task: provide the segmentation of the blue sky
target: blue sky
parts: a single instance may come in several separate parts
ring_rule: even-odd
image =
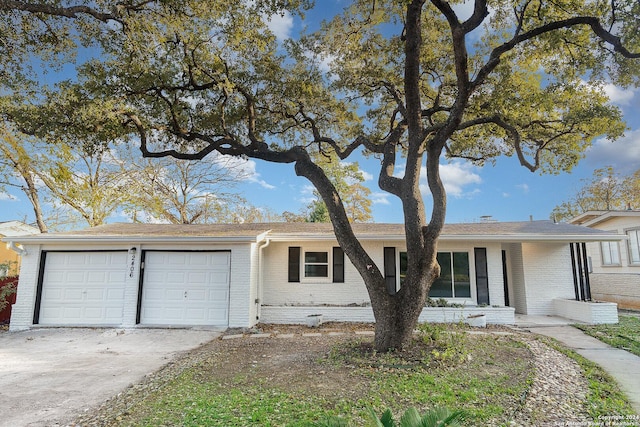
[[[556,175],[543,175],[531,172],[519,165],[516,158],[499,158],[495,166],[489,165],[479,168],[462,161],[442,162],[442,177],[448,192],[447,222],[476,222],[481,216],[490,215],[498,221],[526,221],[531,215],[535,219],[547,219],[553,207],[570,198],[581,185],[581,179],[590,177],[594,169],[611,165],[620,173],[627,174],[640,168],[640,89],[624,90],[612,86],[605,88],[614,104],[621,108],[629,128],[624,137],[615,142],[610,142],[603,138],[597,139],[573,172]],[[240,193],[253,205],[267,207],[276,212],[290,211],[298,212],[308,203],[311,196],[311,188],[309,182],[295,175],[292,165],[273,164],[259,161],[250,161],[243,165],[251,177],[239,186]],[[383,192],[377,186],[379,163],[376,159],[357,156],[350,161],[357,161],[366,178],[365,184],[372,190],[372,209],[375,222],[402,222],[402,210],[399,201],[393,196]],[[17,220],[35,221],[28,199],[19,191],[10,190],[8,194],[0,192],[0,221]],[[292,34],[299,29],[301,23],[289,16],[273,17],[271,27],[281,39]],[[334,9],[347,2],[326,0],[322,3],[322,10],[307,14],[307,23],[316,23],[319,16],[331,14]],[[122,221],[123,217],[113,217],[112,221]]]

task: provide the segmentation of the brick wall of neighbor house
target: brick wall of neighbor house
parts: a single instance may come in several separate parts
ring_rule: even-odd
[[[522,249],[524,272],[524,276],[526,284],[526,314],[533,315],[554,315],[552,302],[554,298],[567,299],[574,299],[573,276],[569,247],[564,243],[522,243]]]
[[[620,266],[602,266],[601,244],[596,242],[587,244],[587,252],[591,259],[593,273],[623,273],[640,274],[640,266],[631,266],[629,263],[629,253],[627,240],[623,240],[618,243],[620,262]],[[591,228],[618,233],[624,235],[626,230],[640,227],[640,221],[638,217],[613,217],[601,223],[593,225]]]
[[[527,295],[525,285],[524,267],[523,260],[522,244],[518,243],[504,244],[503,248],[507,253],[507,271],[510,294],[510,305],[514,307],[517,313],[523,314],[527,314]]]
[[[592,296],[593,299],[603,301],[613,302],[617,303],[620,308],[640,310],[640,274],[592,273],[590,277]]]
[[[33,313],[37,283],[37,277],[39,261],[40,245],[25,245],[28,255],[23,256],[21,262],[21,269],[16,298],[16,304],[13,305],[10,324],[10,331],[16,331],[28,329],[32,325]]]
[[[20,258],[16,252],[6,247],[5,242],[0,242],[0,264],[9,264],[10,268],[8,274],[11,275],[15,275],[18,273],[20,266]],[[5,236],[0,235],[0,239]]]

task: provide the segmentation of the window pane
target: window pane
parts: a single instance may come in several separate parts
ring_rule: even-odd
[[[454,295],[456,298],[467,297],[471,297],[469,270],[469,257],[467,252],[455,252],[453,255],[454,279],[455,292]]]
[[[441,272],[440,277],[433,283],[428,296],[434,298],[449,297],[453,297],[452,286],[451,256],[451,253],[447,252],[441,252],[437,254],[437,260],[441,268]]]
[[[617,242],[601,242],[601,249],[602,253],[603,265],[620,265],[620,260],[619,255],[618,246]]]
[[[605,265],[611,265],[612,263],[610,251],[610,243],[608,242],[601,242],[601,248],[603,263]]]
[[[640,230],[633,230],[628,232],[629,238],[630,253],[631,263],[640,263]]]
[[[329,268],[328,261],[328,252],[305,252],[305,266],[304,264],[305,277],[328,277],[328,272]]]
[[[328,252],[305,252],[305,263],[328,263]]]
[[[306,265],[305,266],[305,277],[328,277],[328,266],[326,265],[318,265],[308,264]]]

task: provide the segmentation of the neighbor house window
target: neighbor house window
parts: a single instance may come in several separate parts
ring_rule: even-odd
[[[636,264],[640,265],[640,229],[631,230],[627,231],[629,248],[629,260],[631,264]]]
[[[602,264],[606,266],[611,266],[620,265],[619,247],[617,242],[601,242]]]
[[[301,273],[303,278],[330,278],[330,272],[333,283],[340,283],[344,282],[344,253],[340,247],[334,247],[331,252],[327,251],[305,251],[300,247],[289,247],[288,274],[288,282],[301,282]]]
[[[469,256],[468,252],[438,252],[437,259],[441,269],[440,277],[433,283],[429,293],[429,297],[434,298],[471,298],[471,284],[470,279]],[[399,273],[400,287],[403,285],[408,267],[407,256],[407,252],[399,252]]]

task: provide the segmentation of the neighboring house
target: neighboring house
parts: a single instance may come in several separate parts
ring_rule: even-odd
[[[272,223],[268,224],[192,225],[112,224],[74,232],[44,234],[17,239],[29,253],[23,259],[17,298],[11,321],[11,330],[27,329],[35,325],[132,327],[141,326],[194,326],[249,327],[257,323],[304,323],[307,316],[321,313],[326,321],[374,321],[368,295],[360,276],[339,247],[330,224],[316,223]],[[568,224],[555,224],[549,221],[454,224],[445,226],[438,247],[442,275],[432,287],[431,297],[465,305],[465,309],[487,312],[488,323],[514,323],[514,313],[537,315],[566,315],[556,302],[584,299],[588,296],[588,281],[584,274],[586,259],[581,256],[585,242],[607,242],[622,238],[616,234]],[[402,224],[354,224],[354,230],[367,251],[384,272],[390,287],[400,287],[405,268],[405,247]],[[448,308],[424,310],[421,320],[429,320],[434,313],[445,313]]]
[[[592,242],[587,244],[587,250],[591,260],[592,270],[590,275],[592,292],[595,299],[617,303],[621,308],[640,309],[640,210],[626,210],[624,211],[589,211],[572,219],[570,223],[624,235],[627,240],[606,242]]]
[[[21,256],[8,245],[11,239],[18,236],[38,234],[40,233],[38,228],[28,225],[18,221],[9,221],[5,222],[0,222],[0,239],[7,238],[7,245],[0,245],[0,278],[10,275],[15,275],[19,272]]]

